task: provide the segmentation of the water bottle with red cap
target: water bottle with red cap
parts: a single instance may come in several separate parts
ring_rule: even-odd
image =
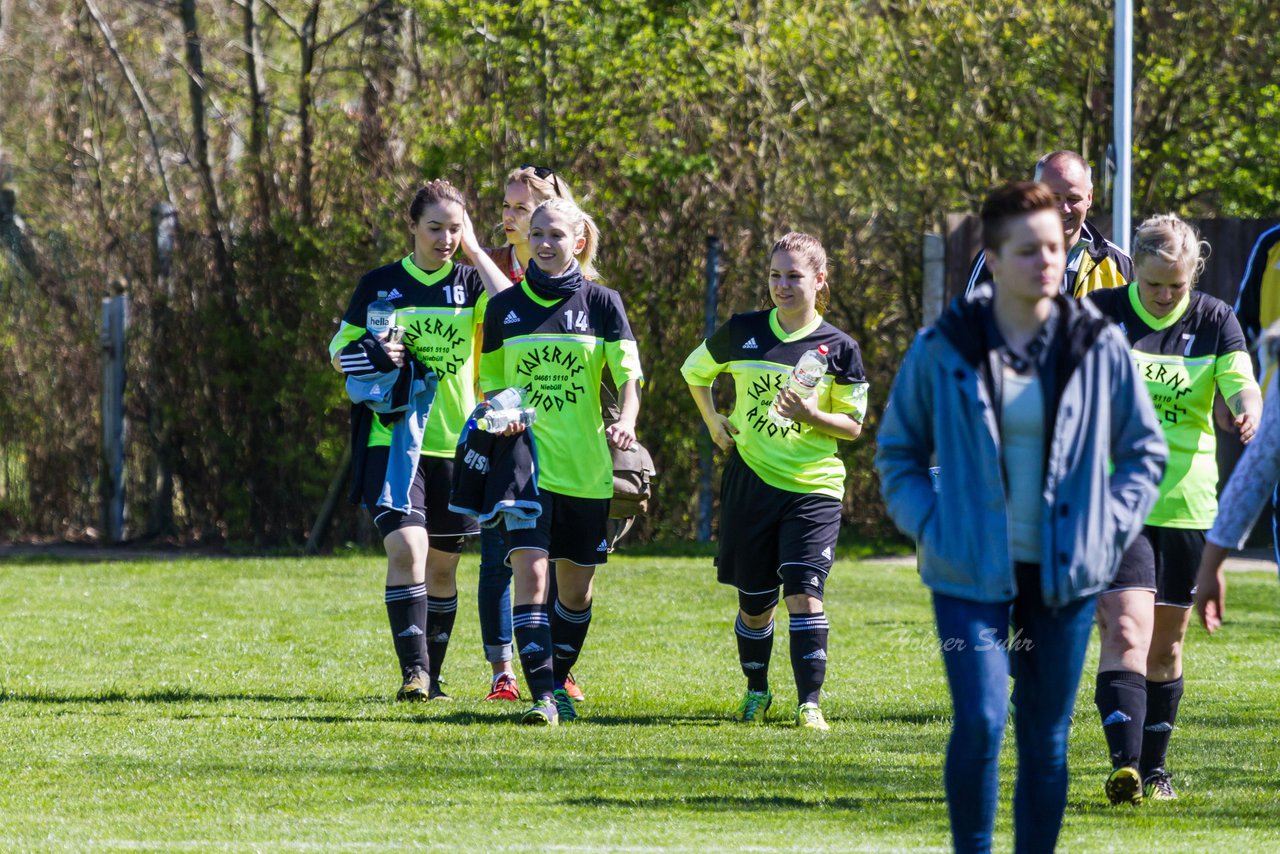
[[[828,368],[827,354],[830,349],[825,345],[820,345],[815,349],[807,350],[801,357],[792,372],[787,387],[803,399],[812,395]],[[777,408],[777,398],[769,408],[768,414],[771,423],[783,430],[792,426],[793,420],[781,414]]]

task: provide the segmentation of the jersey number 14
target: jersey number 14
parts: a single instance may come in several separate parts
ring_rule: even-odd
[[[571,309],[565,311],[567,325],[570,330],[576,329],[585,332],[589,329],[587,322],[585,311],[576,311],[576,323],[575,320],[575,312]]]

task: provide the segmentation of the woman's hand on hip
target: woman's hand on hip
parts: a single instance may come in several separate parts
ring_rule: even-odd
[[[705,422],[713,441],[721,450],[728,451],[737,446],[733,436],[740,432],[731,422],[729,418],[719,413],[714,413],[711,418]]]

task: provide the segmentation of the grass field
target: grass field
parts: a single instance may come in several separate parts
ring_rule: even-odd
[[[457,702],[410,706],[388,702],[398,683],[383,610],[381,560],[367,558],[257,559],[101,564],[28,562],[0,568],[0,849],[191,850],[648,850],[711,851],[945,849],[950,845],[940,776],[950,709],[932,636],[927,597],[909,563],[840,563],[828,587],[833,640],[824,708],[834,730],[824,737],[779,723],[747,729],[726,719],[742,688],[732,633],[733,594],[713,584],[708,558],[615,558],[598,579],[595,621],[578,673],[588,695],[581,722],[550,731],[512,725],[515,706],[483,703],[488,680],[474,615],[475,557],[464,558],[460,615],[444,676]],[[1188,651],[1187,692],[1170,759],[1181,800],[1120,811],[1105,807],[1100,787],[1109,766],[1086,675],[1071,741],[1072,782],[1062,850],[1261,851],[1280,842],[1280,588],[1273,574],[1233,574],[1227,627],[1213,639],[1194,628]],[[782,624],[775,647],[773,682],[781,720],[795,703]],[[1004,767],[999,847],[1008,850],[1011,765]]]

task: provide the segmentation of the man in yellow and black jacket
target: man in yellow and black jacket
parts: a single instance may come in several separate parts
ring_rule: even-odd
[[[1280,318],[1280,224],[1263,232],[1251,252],[1239,290],[1235,308],[1236,314],[1251,349],[1255,349],[1262,334],[1271,324]],[[1271,375],[1276,365],[1267,365],[1267,376],[1258,375],[1265,396],[1268,389]]]
[[[1036,164],[1034,180],[1045,183],[1054,194],[1057,211],[1062,219],[1068,261],[1062,284],[1062,293],[1078,299],[1096,290],[1127,285],[1133,278],[1131,258],[1118,246],[1105,239],[1097,227],[1085,220],[1092,203],[1093,193],[1091,169],[1083,157],[1076,152],[1061,150],[1044,155]],[[992,279],[985,262],[985,252],[979,252],[972,263],[964,294],[967,300],[978,286]]]

